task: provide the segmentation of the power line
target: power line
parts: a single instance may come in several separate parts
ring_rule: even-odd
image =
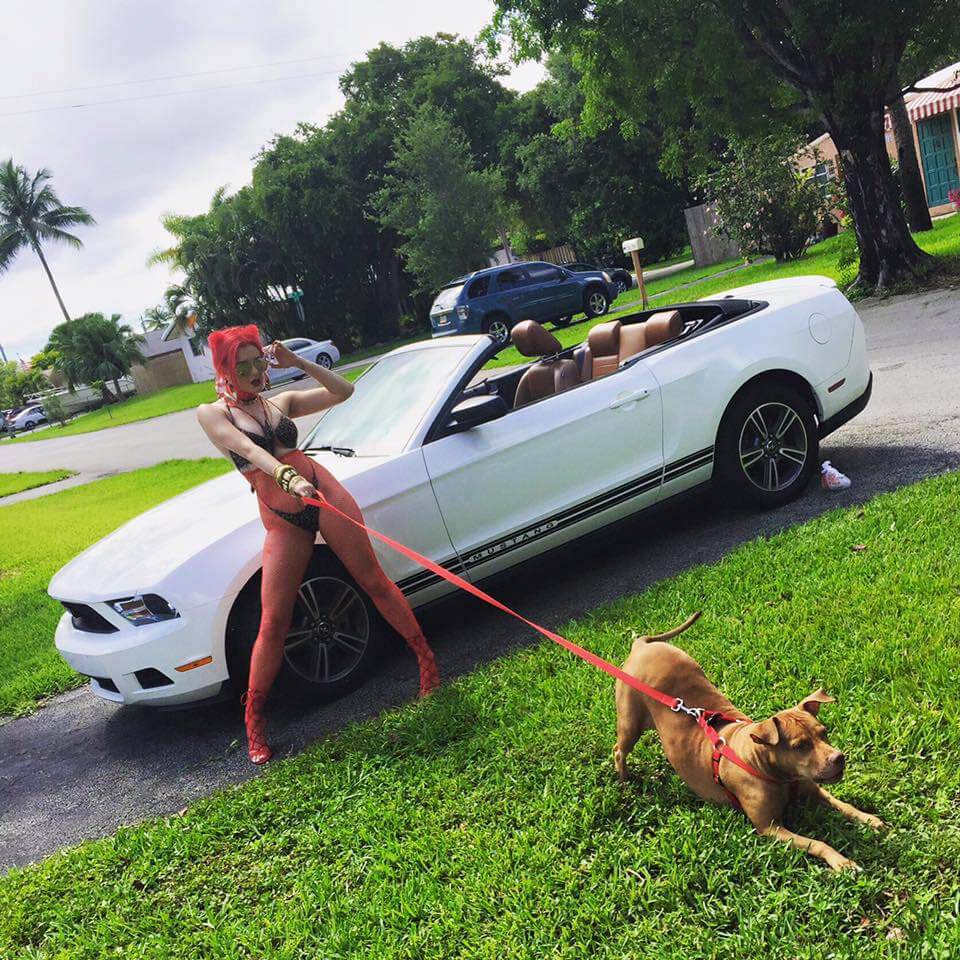
[[[0,117],[11,117],[46,112],[77,109],[105,105],[187,95],[235,88],[265,83],[272,83],[288,80],[314,78],[338,74],[340,69],[312,73],[260,79],[180,91],[171,91],[124,98],[117,98],[86,103],[67,104],[0,113]]]
[[[325,55],[297,59],[278,61],[260,64],[239,66],[189,73],[156,77],[112,82],[82,86],[55,89],[24,94],[0,95],[0,100],[20,99],[66,93],[77,93],[91,90],[183,79],[233,72],[270,68],[280,66],[300,64],[323,59],[330,59],[330,55]]]

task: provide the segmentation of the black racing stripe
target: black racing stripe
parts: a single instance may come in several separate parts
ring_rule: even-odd
[[[440,564],[446,568],[459,574],[536,542],[604,511],[619,505],[657,486],[662,482],[668,482],[713,462],[713,446],[670,463],[664,471],[656,470],[568,508],[538,522],[512,532],[471,551],[472,556],[501,547],[494,553],[463,563],[457,558],[449,558]],[[420,591],[441,582],[442,578],[427,569],[398,581],[397,585],[406,594]],[[523,536],[540,527],[545,528],[534,535]],[[507,546],[502,546],[512,540],[518,541]]]
[[[624,491],[621,487],[617,496],[605,498],[602,504],[589,508],[585,503],[577,510],[566,510],[561,520],[559,515],[553,518],[548,518],[498,541],[495,546],[523,537],[516,542],[504,547],[489,555],[466,561],[466,566],[468,570],[494,559],[499,558],[548,536],[555,534],[585,519],[602,512],[658,486],[660,482],[659,470],[653,477],[642,485],[635,485]],[[524,536],[528,531],[546,525],[545,529],[533,535]],[[493,548],[485,547],[473,552],[474,554]]]
[[[666,465],[665,472],[668,473],[679,467],[684,466],[693,461],[698,460],[709,454],[712,459],[714,448],[715,447],[711,446]]]
[[[664,483],[671,481],[692,471],[711,464],[713,461],[713,454],[705,456],[699,460],[691,462],[679,468],[667,472],[664,477]]]
[[[662,470],[658,469],[603,493],[583,501],[534,523],[513,531],[509,534],[488,542],[472,550],[472,554],[493,548],[528,531],[547,523],[552,523],[556,521],[564,521],[570,516],[603,504],[608,499],[619,497],[628,492],[641,487],[645,489],[652,482],[658,484]]]

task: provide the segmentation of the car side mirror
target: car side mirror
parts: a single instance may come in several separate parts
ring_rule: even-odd
[[[503,417],[509,411],[506,402],[501,395],[480,395],[463,401],[453,408],[446,423],[444,433],[449,434],[461,432],[484,423]]]

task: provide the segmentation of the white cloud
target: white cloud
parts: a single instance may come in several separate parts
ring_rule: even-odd
[[[17,24],[18,46],[7,45],[0,67],[0,157],[11,156],[29,169],[48,166],[63,202],[83,205],[98,219],[97,227],[78,229],[85,249],[47,247],[48,260],[72,316],[88,311],[119,312],[132,324],[144,308],[158,301],[171,276],[164,267],[146,267],[149,254],[169,241],[159,222],[163,212],[194,212],[204,209],[216,188],[227,183],[233,190],[248,181],[254,154],[277,133],[290,132],[300,120],[321,123],[342,104],[336,76],[380,41],[399,44],[420,35],[444,32],[473,37],[492,17],[492,0],[426,0],[410,5],[372,0],[303,4],[294,0],[206,0],[142,0],[137,4],[114,0],[47,0],[38,17],[36,3],[8,0],[8,18]],[[62,317],[38,259],[26,250],[0,279],[0,341],[9,358],[34,354]],[[207,76],[82,90],[78,87],[317,57],[309,62],[212,74]],[[540,65],[524,64],[505,81],[518,89],[530,89],[542,76]],[[42,108],[98,102],[102,105],[46,111]],[[72,92],[29,97],[15,95],[62,89]],[[211,90],[262,78],[268,82]],[[140,96],[135,102],[102,102]]]

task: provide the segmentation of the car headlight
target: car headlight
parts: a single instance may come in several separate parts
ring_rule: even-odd
[[[111,607],[126,620],[136,626],[144,625],[177,618],[179,614],[175,608],[160,596],[155,594],[147,594],[142,596],[138,595],[110,601]]]
[[[613,282],[611,277],[608,273],[604,271],[602,275],[604,279],[608,284]]]

